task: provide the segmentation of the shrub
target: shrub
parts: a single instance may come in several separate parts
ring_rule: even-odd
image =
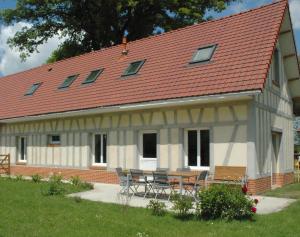
[[[80,177],[78,176],[72,176],[70,180],[71,184],[75,186],[78,186],[82,183]]]
[[[148,203],[147,208],[151,210],[152,214],[153,215],[157,216],[161,216],[165,215],[166,211],[166,207],[165,203],[157,201],[158,200],[150,200],[149,205]]]
[[[38,183],[41,182],[42,176],[39,175],[39,174],[35,174],[31,176],[32,180],[34,183]]]
[[[65,191],[65,190],[62,183],[62,177],[63,176],[54,174],[49,178],[49,182],[46,191],[43,192],[43,194],[49,196],[60,195],[64,193]]]
[[[62,182],[63,176],[59,174],[54,174],[50,176],[49,181],[49,182],[60,183]]]
[[[92,190],[94,187],[95,186],[91,183],[85,182],[81,182],[80,185],[81,188],[88,190]]]
[[[254,206],[254,202],[247,196],[243,192],[239,187],[235,187],[227,185],[211,185],[208,189],[203,191],[199,193],[199,197],[201,201],[197,204],[196,213],[199,217],[200,216],[205,219],[221,219],[230,220],[237,219],[235,220],[247,219],[251,219],[257,209]]]
[[[22,175],[17,175],[16,177],[16,181],[23,181],[24,179]]]
[[[175,211],[176,216],[180,217],[181,218],[185,218],[189,216],[190,215],[190,211],[193,207],[193,202],[192,198],[184,196],[177,194],[173,194],[171,197],[171,201],[173,205],[172,209]]]

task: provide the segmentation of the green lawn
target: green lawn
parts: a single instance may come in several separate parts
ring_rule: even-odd
[[[279,188],[265,193],[264,195],[269,196],[271,196],[285,198],[300,199],[300,185],[299,183],[295,183],[295,184],[288,185],[282,188]]]
[[[182,221],[175,218],[170,214],[163,217],[156,217],[151,215],[149,210],[138,208],[127,208],[123,206],[86,201],[77,203],[73,199],[61,196],[43,196],[40,191],[47,184],[37,184],[27,181],[19,181],[0,179],[0,236],[5,237],[9,236],[14,237],[36,236],[40,237],[47,236],[79,236],[104,237],[108,236],[129,237],[136,237],[138,232],[148,234],[140,236],[159,237],[169,237],[184,236],[188,237],[199,236],[237,237],[258,236],[273,237],[282,236],[286,237],[291,236],[299,236],[300,230],[300,200],[298,201],[282,212],[263,216],[257,216],[253,222],[247,221],[240,222],[236,221],[228,223],[220,221],[216,221],[212,222],[191,220],[187,221]],[[300,185],[297,185],[292,188],[300,190]]]

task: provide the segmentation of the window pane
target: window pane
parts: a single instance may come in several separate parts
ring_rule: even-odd
[[[200,152],[201,162],[201,166],[209,166],[210,149],[209,142],[210,144],[209,137],[209,130],[201,130],[200,133]]]
[[[92,71],[83,83],[91,83],[96,81],[96,80],[102,72],[104,70],[102,69],[98,69],[100,70],[96,70]]]
[[[30,95],[34,94],[36,90],[40,87],[41,83],[36,83],[35,85],[34,83],[26,93],[25,95]]]
[[[146,133],[148,134],[143,134],[143,157],[146,158],[157,158],[157,134],[155,133]]]
[[[197,131],[195,130],[191,131],[188,131],[188,166],[197,166]]]
[[[209,61],[211,59],[213,52],[215,48],[215,46],[209,46],[211,47],[207,47],[198,49],[194,56],[192,60],[194,62]]]
[[[20,158],[21,160],[25,160],[25,139],[23,136],[20,141],[21,145],[20,143],[20,151],[21,157]]]
[[[95,135],[95,158],[94,162],[96,163],[100,163],[101,161],[101,135]]]
[[[66,88],[70,86],[75,80],[78,76],[79,75],[72,75],[74,76],[70,76],[66,79],[65,80],[59,88]]]
[[[107,159],[106,156],[107,150],[106,152],[107,148],[107,136],[105,133],[103,136],[103,163],[107,163]]]
[[[140,69],[144,62],[144,60],[142,61],[137,61],[130,64],[123,75],[123,76],[136,74]]]

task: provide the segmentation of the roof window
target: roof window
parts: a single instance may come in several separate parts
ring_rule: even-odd
[[[67,77],[63,83],[59,86],[59,89],[67,88],[71,86],[71,85],[76,79],[79,75],[74,75]]]
[[[32,85],[26,93],[25,95],[33,95],[41,85],[43,83],[36,83]]]
[[[141,61],[137,61],[130,63],[130,64],[123,74],[122,76],[128,76],[133,75],[138,73],[138,72],[145,62],[145,60],[139,60]]]
[[[216,48],[216,45],[209,45],[211,46],[207,46],[199,48],[194,54],[192,59],[191,63],[205,62],[210,61]]]
[[[91,71],[87,78],[85,80],[82,84],[86,84],[95,82],[100,75],[104,70],[105,69],[96,69],[98,70]]]

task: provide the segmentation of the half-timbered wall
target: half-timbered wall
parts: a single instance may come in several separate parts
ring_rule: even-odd
[[[211,143],[210,147],[211,159],[210,164],[212,169],[215,165],[247,165],[247,135],[248,101],[203,105],[188,107],[182,107],[107,114],[85,117],[69,118],[45,121],[8,124],[1,126],[0,135],[0,154],[10,153],[14,164],[16,160],[16,142],[18,136],[26,135],[28,139],[27,158],[27,165],[34,166],[69,167],[87,169],[91,164],[91,135],[96,132],[105,132],[108,136],[108,170],[116,167],[133,168],[139,166],[139,132],[145,130],[155,130],[158,134],[158,167],[169,167],[173,170],[183,166],[184,148],[184,132],[186,128],[201,128],[210,129]],[[48,134],[61,134],[61,146],[48,147],[47,139]]]
[[[256,156],[255,173],[257,178],[266,176],[270,176],[271,173],[287,173],[293,171],[293,147],[294,143],[293,136],[293,105],[288,86],[282,57],[280,57],[281,62],[280,65],[280,85],[278,86],[273,83],[274,73],[275,75],[274,59],[272,62],[271,66],[263,93],[255,97],[255,100],[253,104],[254,108],[254,113],[255,119],[253,120],[253,124],[256,128],[254,136],[256,141],[256,151],[255,158]],[[272,164],[275,155],[272,142],[272,132],[277,132],[282,133],[282,136],[279,154],[277,163],[274,168],[274,163]]]

